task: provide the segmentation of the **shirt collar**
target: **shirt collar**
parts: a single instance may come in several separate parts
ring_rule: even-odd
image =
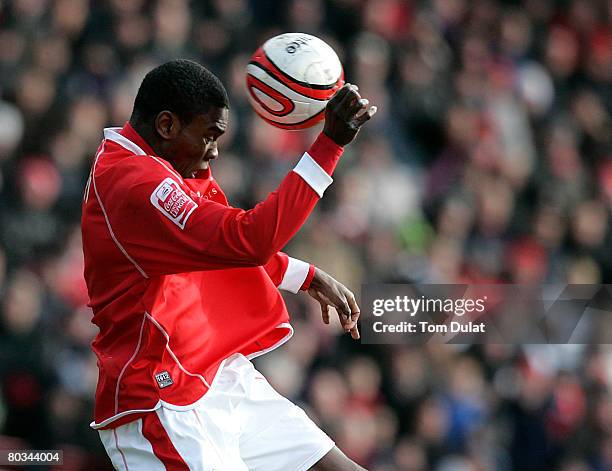
[[[200,180],[204,180],[211,179],[212,177],[210,166],[209,162],[209,167],[206,169],[201,170],[197,171],[194,178]]]
[[[119,131],[119,134],[138,146],[141,149],[148,154],[166,160],[162,157],[156,154],[147,142],[142,138],[128,121],[124,125]],[[198,171],[194,179],[199,180],[205,180],[212,179],[211,168],[210,170],[210,163],[208,168],[203,170]]]
[[[155,153],[148,143],[140,136],[128,121],[118,133],[134,143],[149,155],[158,157],[163,158]]]

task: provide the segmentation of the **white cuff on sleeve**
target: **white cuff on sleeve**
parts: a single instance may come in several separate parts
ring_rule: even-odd
[[[319,165],[308,153],[305,153],[293,170],[295,172],[302,177],[307,184],[322,198],[324,192],[333,181],[332,177],[322,168]]]
[[[288,264],[287,269],[278,288],[287,291],[294,293],[297,293],[307,277],[310,267],[308,263],[288,256]]]

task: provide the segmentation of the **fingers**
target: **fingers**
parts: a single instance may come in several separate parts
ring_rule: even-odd
[[[335,304],[331,302],[329,298],[319,291],[311,288],[308,291],[311,296],[319,302],[321,310],[322,319],[325,324],[329,325],[330,321],[329,309],[330,305],[335,307]]]
[[[354,108],[356,103],[358,103],[361,98],[358,92],[358,87],[355,85],[349,85],[348,89],[346,93],[339,102],[336,106],[336,110],[341,117],[346,120],[350,119],[353,115],[352,108]]]
[[[333,96],[330,100],[328,104],[328,106],[335,107],[339,103],[340,103],[345,96],[351,88],[351,84],[347,83],[345,83]]]
[[[349,292],[349,294],[347,297],[347,301],[348,301],[351,313],[350,315],[351,317],[352,323],[356,323],[358,318],[359,318],[360,313],[360,309],[353,294],[354,293]]]
[[[340,316],[340,320],[342,325],[347,331],[350,330],[351,310],[348,301],[345,296],[339,298],[339,303],[335,306]]]
[[[359,127],[372,118],[377,111],[377,106],[369,106],[369,100],[360,96],[357,85],[347,84],[340,91],[346,90],[335,107],[336,111],[348,122],[352,122],[354,126]],[[338,92],[334,98],[340,93]]]
[[[377,106],[371,106],[367,111],[356,117],[355,121],[357,126],[361,126],[370,119],[372,118],[377,111]]]
[[[328,326],[330,323],[330,316],[329,311],[330,305],[334,307],[338,313],[339,320],[345,332],[350,332],[351,337],[356,340],[360,338],[360,335],[357,322],[360,316],[359,309],[354,299],[350,297],[346,299],[346,304],[342,302],[329,303],[322,299],[319,301],[321,309],[322,317],[323,322]],[[349,309],[348,314],[345,314],[347,308]]]
[[[360,315],[359,309],[353,297],[351,304],[351,309],[354,310],[349,317],[342,322],[342,316],[340,316],[342,325],[345,331],[346,332],[350,332],[352,338],[356,340],[360,338],[360,335],[358,327],[358,322]]]
[[[347,299],[351,313],[349,319],[348,325],[348,329],[351,333],[352,337],[355,331],[360,314],[360,309],[357,303],[353,293],[347,290],[348,291],[347,295]],[[358,336],[358,331],[356,331],[356,332]]]
[[[324,133],[339,145],[343,146],[353,141],[361,126],[367,121],[372,118],[376,111],[376,106],[370,106],[369,100],[362,98],[356,85],[346,83],[338,90],[328,103],[325,112],[325,118]]]
[[[347,290],[348,292],[346,298],[347,296],[347,302],[348,302],[351,313],[351,315],[358,314],[360,313],[360,309],[356,301],[355,297],[353,293]]]
[[[320,290],[311,288],[307,291],[320,304],[322,319],[325,325],[330,325],[330,317],[329,308],[334,307],[337,311],[339,320],[342,327],[345,332],[349,332],[353,339],[359,339],[358,321],[360,316],[360,309],[356,301],[353,293],[335,280],[331,279],[334,283],[333,290]]]
[[[367,109],[368,103],[369,105],[369,100],[365,98],[360,98],[360,99],[356,101],[353,105],[351,109],[351,114],[357,117],[364,113]]]
[[[350,330],[351,337],[356,340],[360,338],[360,334],[358,328],[358,322],[360,315],[360,309],[357,303],[353,294],[351,292],[351,296],[349,298],[349,302],[351,309],[351,320],[352,326]]]
[[[325,306],[324,322],[329,325],[329,307],[331,306],[337,311],[340,323],[344,330],[347,332],[354,327],[354,323],[352,321],[352,313],[351,306],[348,299],[342,292],[337,295],[331,296],[331,299],[319,292],[319,300],[321,307]],[[327,318],[327,322],[325,322],[325,318]]]
[[[328,325],[329,325],[330,321],[329,309],[329,305],[327,303],[320,301],[320,303],[322,315],[323,322]]]
[[[359,338],[359,334],[357,328],[357,323],[360,314],[360,310],[353,293],[344,287],[341,293],[341,298],[343,301],[343,305],[344,309],[339,309],[337,308],[341,324],[345,332],[351,332],[351,336],[354,338]],[[348,307],[348,312],[345,311]]]
[[[358,340],[360,337],[360,335],[357,324],[350,330],[351,336],[354,340]]]

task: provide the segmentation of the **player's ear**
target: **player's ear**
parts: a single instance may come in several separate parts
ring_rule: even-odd
[[[167,140],[171,140],[175,138],[179,135],[181,128],[181,124],[179,119],[177,115],[170,111],[165,110],[158,113],[155,119],[155,128],[157,132],[161,138]]]

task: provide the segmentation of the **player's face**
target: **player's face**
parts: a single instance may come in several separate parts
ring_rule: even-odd
[[[191,178],[200,170],[207,169],[209,165],[209,161],[217,158],[218,154],[217,142],[220,136],[225,132],[228,122],[228,108],[211,107],[206,114],[198,115],[187,125],[182,128],[180,133],[176,140],[176,147],[173,153],[176,157],[173,163],[176,170],[185,178]]]

